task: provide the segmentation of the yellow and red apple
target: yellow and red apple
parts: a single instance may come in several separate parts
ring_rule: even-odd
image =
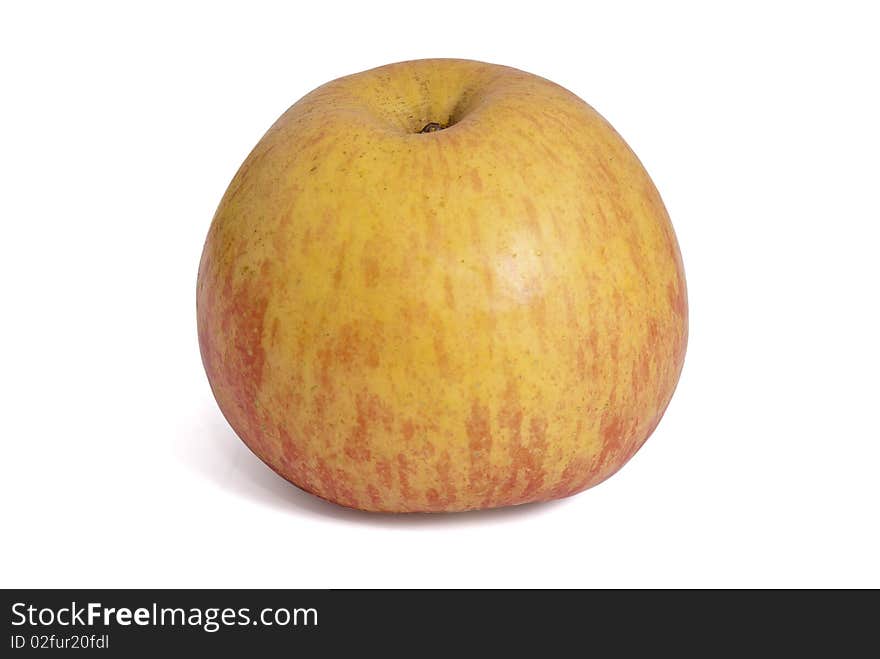
[[[197,301],[199,342],[208,378],[222,412],[247,446],[277,473],[306,491],[345,506],[373,511],[453,511],[497,507],[565,497],[595,485],[618,470],[653,432],[671,398],[681,371],[687,339],[687,301],[682,262],[669,217],[651,179],[627,144],[595,110],[569,91],[545,79],[515,69],[472,61],[439,59],[396,63],[333,81],[308,94],[281,116],[247,157],[221,201],[208,234],[198,274]]]

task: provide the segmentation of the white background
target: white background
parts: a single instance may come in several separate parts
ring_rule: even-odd
[[[733,3],[724,11],[699,3],[443,3],[142,3],[5,3],[0,11],[0,241],[2,416],[0,585],[7,587],[718,586],[880,586],[878,381],[880,190],[877,16],[866,3]],[[499,511],[429,517],[377,516],[345,510],[307,496],[272,474],[234,437],[213,400],[199,359],[195,323],[195,277],[202,244],[216,205],[240,162],[276,117],[298,98],[329,79],[393,61],[432,56],[465,57],[516,66],[562,83],[603,112],[639,154],[666,201],[685,257],[691,309],[691,338],[682,381],[665,418],[643,450],[611,481],[566,501]]]

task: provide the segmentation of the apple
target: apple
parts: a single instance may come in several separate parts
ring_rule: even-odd
[[[197,288],[198,337],[204,366],[219,407],[239,437],[268,466],[302,489],[343,506],[370,511],[458,511],[514,505],[569,496],[605,480],[629,460],[658,425],[681,373],[687,340],[687,302],[682,260],[668,214],[648,174],[624,141],[598,113],[571,92],[543,78],[511,68],[466,60],[436,59],[393,64],[335,80],[309,93],[283,114],[253,149],[231,182],[213,218],[200,263]]]

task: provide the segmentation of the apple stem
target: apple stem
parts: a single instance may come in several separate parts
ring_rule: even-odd
[[[434,122],[430,122],[423,127],[419,132],[422,133],[429,133],[438,131],[443,129],[443,127],[440,123]]]

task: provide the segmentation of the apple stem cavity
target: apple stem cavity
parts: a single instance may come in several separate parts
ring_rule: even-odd
[[[439,123],[435,122],[430,122],[423,127],[419,132],[420,134],[436,132],[441,130],[445,127]]]

